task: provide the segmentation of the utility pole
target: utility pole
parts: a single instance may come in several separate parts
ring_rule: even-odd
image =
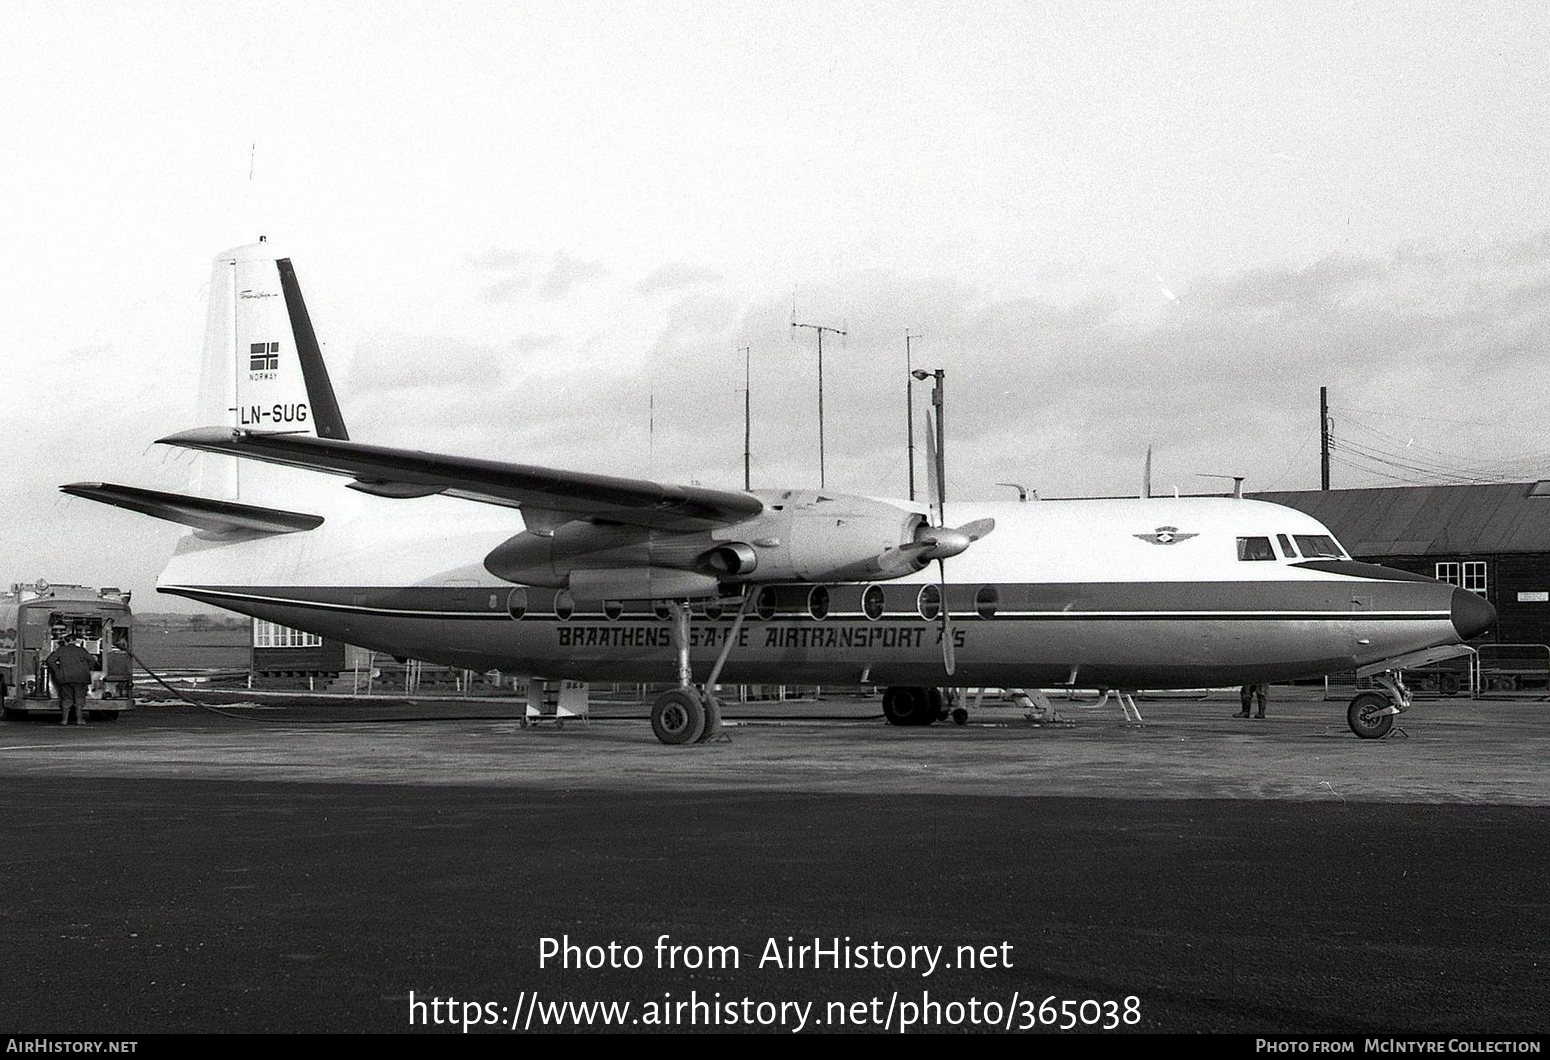
[[[746,346],[741,349],[745,356],[745,412],[744,487],[746,492],[751,486],[751,347]]]
[[[1330,441],[1329,420],[1327,396],[1327,387],[1320,386],[1320,422],[1321,444],[1321,491],[1330,491]]]
[[[915,472],[915,452],[913,422],[913,400],[912,391],[914,379],[912,371],[912,364],[910,344],[912,337],[921,337],[906,330],[906,339],[907,385],[907,436],[908,458],[908,497],[911,501],[915,500],[916,487]]]
[[[827,331],[843,336],[848,335],[845,330],[814,324],[800,323],[793,321],[792,328],[811,328],[817,332],[818,382],[819,457],[820,461],[820,489],[825,487],[824,420],[822,339],[823,333]]]

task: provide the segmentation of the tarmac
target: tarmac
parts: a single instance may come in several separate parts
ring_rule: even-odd
[[[1059,1030],[1063,1000],[1079,1030],[1123,1030],[1354,1034],[1543,1033],[1547,1024],[1550,704],[1452,699],[1423,702],[1401,720],[1409,735],[1363,742],[1346,729],[1344,704],[1288,691],[1263,721],[1234,719],[1235,697],[1141,699],[1144,726],[1125,725],[1118,707],[1056,702],[1068,722],[1033,726],[1015,708],[984,706],[966,724],[902,730],[881,723],[876,701],[729,705],[726,740],[676,749],[656,743],[641,705],[598,705],[589,724],[519,726],[517,703],[378,699],[335,702],[267,697],[217,708],[146,704],[118,721],[66,728],[38,721],[0,724],[1,858],[7,894],[0,912],[0,951],[11,958],[0,1000],[0,1028],[27,1033],[460,1030],[468,1012],[525,1030],[603,1028],[600,1013],[549,1012],[554,1001],[630,1001],[622,1029],[653,1029],[646,1005],[712,1002],[679,1017],[738,1031],[763,1012],[784,1014],[765,1029],[789,1031],[805,1003],[804,1031],[867,1028],[896,1030],[914,1005],[924,1029],[971,1029],[969,999],[1006,1010],[1001,1029]],[[992,968],[776,967],[769,945],[839,944],[943,948],[945,965],[962,945],[1005,954]],[[540,957],[543,938],[641,947],[642,967],[562,967]],[[672,945],[732,947],[738,967],[663,966],[654,945],[664,933]],[[478,1003],[448,1026],[426,999]]]

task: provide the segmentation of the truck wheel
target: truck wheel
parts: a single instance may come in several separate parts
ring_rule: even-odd
[[[1354,697],[1348,709],[1348,724],[1356,735],[1364,739],[1377,739],[1383,737],[1392,729],[1394,714],[1377,714],[1389,706],[1388,697],[1378,692],[1363,692]]]
[[[1458,674],[1446,673],[1441,676],[1439,682],[1439,690],[1443,696],[1456,696],[1461,690],[1461,682]]]

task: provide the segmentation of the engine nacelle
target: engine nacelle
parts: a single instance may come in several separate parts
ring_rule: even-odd
[[[758,554],[752,546],[743,542],[735,542],[719,546],[703,554],[700,558],[700,565],[712,572],[721,575],[745,578],[758,568],[759,560]]]
[[[917,571],[927,563],[919,538],[926,516],[889,503],[850,495],[791,491],[760,494],[766,511],[751,519],[712,531],[680,532],[579,520],[559,525],[552,533],[520,532],[486,555],[484,566],[493,574],[512,583],[568,589],[611,599],[694,597],[714,595],[719,583],[872,581],[900,577]]]
[[[758,559],[757,573],[747,580],[758,582],[818,582],[889,579],[912,573],[922,568],[914,544],[917,531],[926,521],[923,515],[886,502],[852,495],[799,491],[760,494],[767,510],[756,518],[713,533],[720,540],[751,543]]]

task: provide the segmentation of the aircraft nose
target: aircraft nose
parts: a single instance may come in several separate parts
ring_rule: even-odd
[[[1497,617],[1495,608],[1479,594],[1460,588],[1454,588],[1451,599],[1451,620],[1461,640],[1466,641],[1494,627]]]

